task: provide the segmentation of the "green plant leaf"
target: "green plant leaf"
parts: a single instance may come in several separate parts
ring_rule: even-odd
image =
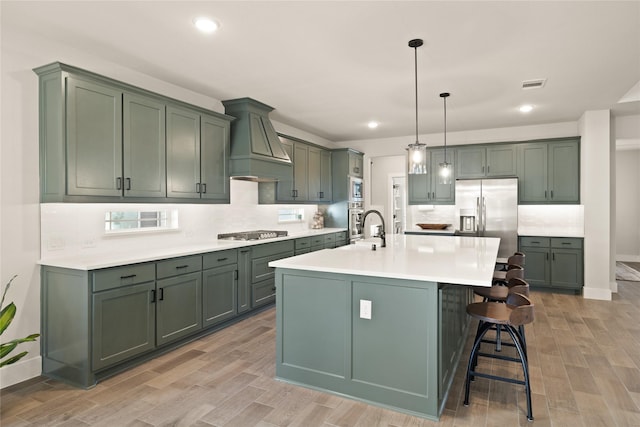
[[[14,275],[9,281],[6,285],[5,288],[4,292],[2,296],[2,300],[0,302],[0,309],[3,307],[4,303],[5,297],[13,281],[17,276],[18,275]]]
[[[14,317],[16,312],[16,306],[12,301],[8,306],[4,307],[0,312],[0,336],[4,331],[11,323]]]
[[[12,364],[16,362],[26,355],[29,352],[25,351],[21,353],[8,359],[4,361],[0,362],[0,367],[2,367],[6,365]]]
[[[17,347],[18,343],[13,341],[8,343],[4,343],[0,345],[0,359],[5,357],[6,356]]]

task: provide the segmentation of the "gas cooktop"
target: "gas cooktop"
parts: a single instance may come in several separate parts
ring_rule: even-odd
[[[279,237],[283,237],[288,235],[288,231],[278,230],[255,230],[251,231],[237,232],[230,233],[218,234],[218,239],[223,240],[259,240]]]

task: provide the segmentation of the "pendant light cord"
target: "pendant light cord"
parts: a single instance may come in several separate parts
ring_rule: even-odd
[[[417,47],[418,46],[414,47],[414,66],[415,88],[415,124],[416,140],[416,144],[418,144],[419,143],[418,138],[418,91],[417,64]]]
[[[448,97],[444,97],[444,161],[446,165],[446,152],[447,144],[446,140],[447,130],[446,126],[447,124],[447,117],[446,98]]]

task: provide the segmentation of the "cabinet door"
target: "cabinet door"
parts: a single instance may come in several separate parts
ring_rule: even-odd
[[[281,180],[277,182],[276,187],[276,197],[278,201],[294,201],[294,178],[293,174],[285,180]],[[280,139],[283,147],[293,164],[293,170],[295,167],[296,161],[294,157],[294,144],[291,140],[281,137]]]
[[[251,261],[251,249],[240,249],[238,256],[238,281],[237,304],[237,309],[238,313],[243,313],[251,308],[251,289],[252,273],[251,269],[252,265]]]
[[[166,197],[165,105],[155,100],[141,96],[125,93],[123,100],[123,137],[124,195],[135,197]]]
[[[193,111],[167,106],[167,138],[166,142],[167,156],[167,197],[199,198],[200,176],[200,115]]]
[[[332,155],[330,151],[326,150],[321,150],[320,167],[320,201],[327,202],[332,201]]]
[[[486,160],[486,149],[483,147],[475,148],[477,147],[470,147],[466,148],[460,148],[456,150],[456,158],[457,172],[456,177],[465,179],[470,178],[483,178],[486,174],[485,168]]]
[[[156,282],[148,282],[142,284],[118,288],[93,294],[92,351],[92,370],[95,371],[140,354],[155,348],[155,304],[151,301]]]
[[[109,87],[70,77],[66,80],[67,100],[67,121],[66,125],[67,141],[67,195],[114,196],[122,196],[122,92]]]
[[[431,159],[431,203],[442,204],[453,204],[455,199],[455,179],[451,178],[451,183],[445,184],[440,183],[440,178],[439,174],[440,168],[439,164],[444,162],[444,150],[432,150],[430,155]],[[452,172],[455,174],[454,154],[451,150],[447,150],[447,162],[451,164]]]
[[[550,252],[549,248],[522,247],[521,250],[526,256],[525,279],[530,285],[545,286],[549,286],[551,281],[550,266]]]
[[[189,335],[202,329],[202,272],[196,272],[157,281],[157,293],[156,314],[157,318],[156,329],[156,340],[158,346]]]
[[[499,177],[510,176],[512,177],[517,175],[517,162],[516,149],[515,145],[509,144],[500,144],[493,147],[486,147],[486,176],[491,177]]]
[[[211,116],[201,115],[201,142],[200,146],[201,154],[201,197],[205,199],[226,201],[230,199],[229,186],[229,158],[230,154],[229,131],[229,122]]]
[[[430,175],[420,175],[408,174],[408,205],[425,204],[430,204]]]
[[[293,167],[294,173],[294,181],[295,201],[309,201],[309,196],[308,169],[309,163],[308,158],[309,146],[302,143],[294,142],[294,163]]]
[[[551,285],[565,288],[578,289],[583,286],[583,254],[581,249],[551,249]],[[529,267],[529,260],[527,256],[527,270]]]
[[[216,324],[233,317],[237,314],[237,264],[231,264],[229,265],[203,271],[203,326],[206,327]]]
[[[308,146],[308,162],[307,171],[309,194],[308,192],[309,201],[321,201],[321,189],[322,191],[321,182],[321,150],[316,147]]]
[[[363,178],[363,157],[361,154],[353,153],[349,152],[349,175],[361,178]]]
[[[531,144],[520,144],[518,147],[518,166],[519,188],[519,202],[524,203],[538,203],[547,201],[547,145],[540,143],[533,143]]]
[[[579,203],[580,198],[579,177],[579,168],[580,162],[579,145],[577,141],[566,141],[568,142],[549,143],[549,173],[548,177],[549,195],[548,199],[552,202],[575,203]]]

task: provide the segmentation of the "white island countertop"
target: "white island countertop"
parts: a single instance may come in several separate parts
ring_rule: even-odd
[[[401,279],[427,281],[476,286],[491,286],[500,240],[496,238],[456,236],[441,236],[387,235],[387,247],[381,248],[378,239],[370,239],[366,241],[333,249],[328,249],[270,262],[268,266],[280,268]],[[371,250],[371,244],[374,240],[378,242],[376,250]]]

